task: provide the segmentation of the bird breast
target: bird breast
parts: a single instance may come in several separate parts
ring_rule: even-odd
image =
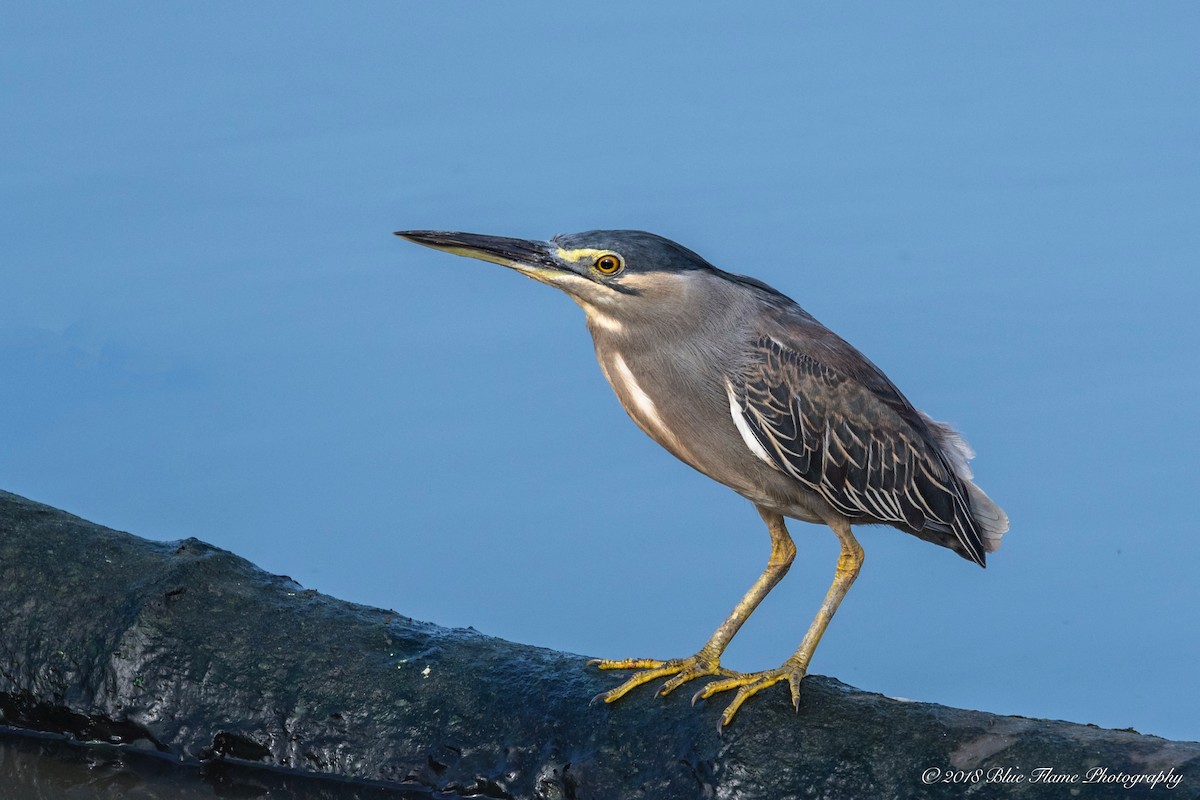
[[[597,357],[603,373],[626,411],[643,432],[665,449],[685,463],[758,504],[785,510],[791,508],[792,502],[783,500],[795,494],[795,485],[753,453],[738,430],[731,415],[727,392],[722,384],[711,384],[703,376],[722,375],[723,370],[691,368],[687,359],[701,357],[695,352],[659,348],[652,353],[624,350],[605,337],[596,337]]]
[[[681,439],[674,426],[670,425],[659,411],[658,406],[637,378],[621,353],[613,351],[602,355],[598,358],[602,371],[628,414],[643,431],[662,446],[685,462],[695,465],[695,456]]]

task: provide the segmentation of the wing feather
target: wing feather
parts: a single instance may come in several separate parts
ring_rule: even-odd
[[[920,426],[921,415],[878,373],[893,393],[881,393],[879,388],[855,379],[767,336],[754,341],[754,357],[743,373],[731,385],[749,430],[778,469],[820,495],[831,507],[853,521],[889,524],[949,547],[977,563],[984,564],[984,546],[972,515],[966,489],[931,434]]]

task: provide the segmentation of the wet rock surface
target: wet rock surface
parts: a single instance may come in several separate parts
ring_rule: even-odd
[[[428,800],[430,792],[419,790],[408,791],[388,787],[251,766],[221,759],[194,764],[178,764],[118,745],[73,742],[60,737],[22,735],[0,731],[0,799],[11,800],[211,800],[215,798],[285,798],[289,800]]]
[[[613,707],[589,705],[589,698],[614,685],[614,677],[585,668],[585,658],[438,626],[324,596],[194,538],[165,544],[117,532],[9,493],[0,492],[0,724],[10,730],[62,735],[189,765],[237,764],[239,769],[270,768],[292,775],[319,774],[444,795],[502,798],[677,798],[1072,797],[1134,797],[1166,794],[1164,783],[1127,787],[1109,775],[1178,775],[1171,797],[1200,797],[1200,745],[1077,724],[1001,716],[889,699],[817,675],[805,680],[801,711],[793,714],[782,685],[742,709],[732,729],[716,734],[722,704],[689,705],[690,691],[656,699],[647,688]],[[1054,770],[1045,778],[1077,776],[1071,786],[1034,779],[1039,766]]]

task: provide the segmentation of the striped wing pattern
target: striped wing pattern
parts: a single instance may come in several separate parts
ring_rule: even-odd
[[[983,566],[984,550],[964,489],[947,460],[918,426],[919,414],[899,395],[885,399],[861,383],[766,336],[754,343],[757,357],[735,388],[747,426],[775,467],[819,494],[829,505],[852,521],[887,523],[949,547]]]

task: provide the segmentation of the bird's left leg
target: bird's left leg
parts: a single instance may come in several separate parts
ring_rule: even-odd
[[[771,535],[771,554],[767,567],[728,617],[718,628],[699,652],[690,657],[665,661],[644,659],[608,660],[593,659],[590,664],[606,670],[640,670],[619,686],[596,697],[606,703],[612,703],[638,686],[662,677],[672,676],[659,690],[659,695],[666,695],[687,681],[700,677],[716,675],[732,678],[741,674],[720,666],[720,657],[736,633],[766,595],[785,575],[793,562],[796,550],[781,514],[758,507]]]
[[[761,690],[784,680],[789,682],[793,706],[798,711],[800,695],[800,683],[806,672],[815,650],[830,621],[859,572],[864,558],[863,550],[852,533],[849,521],[839,518],[828,523],[841,542],[841,550],[833,583],[798,649],[778,668],[755,673],[742,674],[710,683],[693,696],[693,702],[711,697],[716,693],[736,688],[737,694],[722,715],[719,727],[728,725],[739,708],[749,697]]]

